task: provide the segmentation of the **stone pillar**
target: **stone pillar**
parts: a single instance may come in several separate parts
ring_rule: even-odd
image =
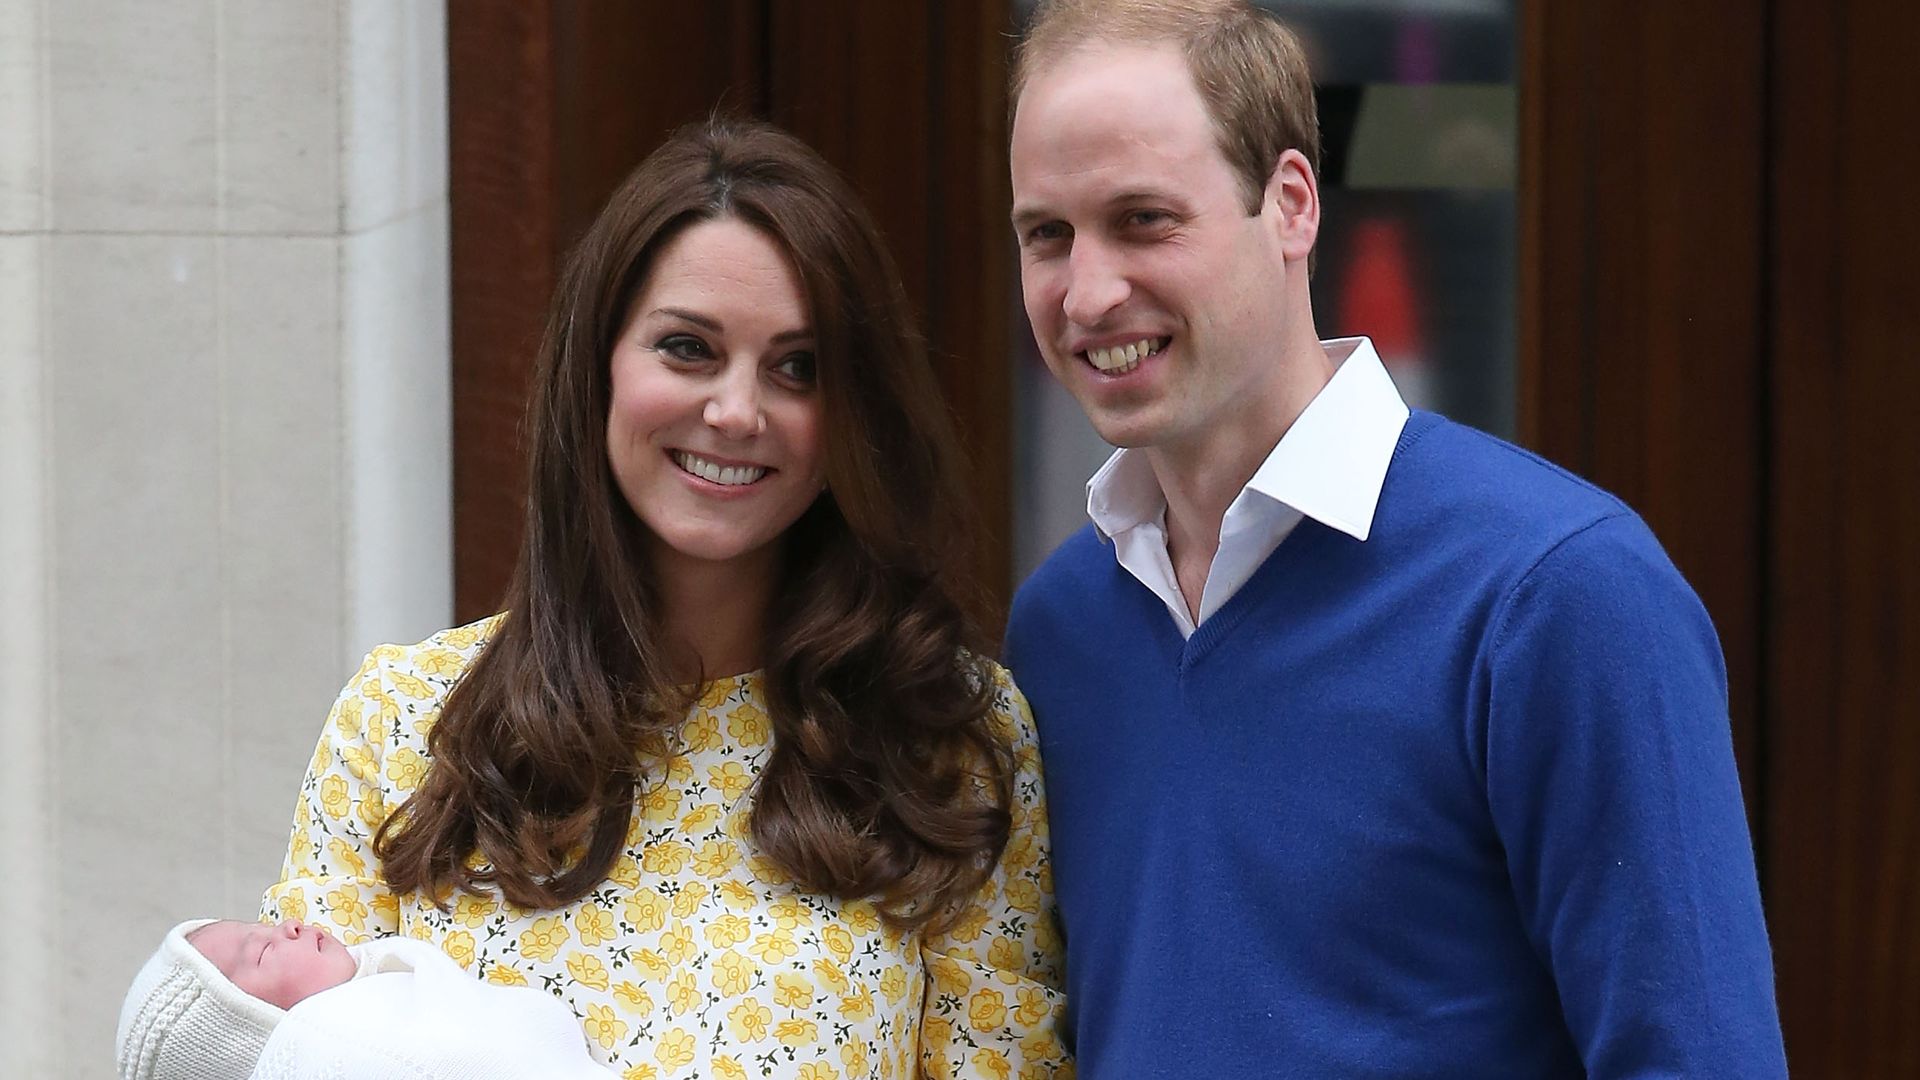
[[[298,781],[337,689],[373,643],[418,639],[451,618],[445,7],[429,0],[0,0],[0,791],[0,1076],[110,1077],[118,1003],[134,971],[173,921],[196,915],[250,916],[279,867]]]

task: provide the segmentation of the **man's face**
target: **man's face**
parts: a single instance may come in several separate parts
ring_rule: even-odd
[[[1114,445],[1182,450],[1249,425],[1235,422],[1261,408],[1276,384],[1286,319],[1279,297],[1285,258],[1274,198],[1265,192],[1259,212],[1250,215],[1247,196],[1215,142],[1215,131],[1182,56],[1174,46],[1092,43],[1034,70],[1019,100],[1011,140],[1012,185],[1025,306],[1041,352],[1051,371],[1076,398],[1101,436]]]
[[[273,926],[229,920],[214,922],[189,934],[189,941],[243,992],[286,1010],[315,993],[350,980],[357,964],[346,948],[324,930],[290,919]]]

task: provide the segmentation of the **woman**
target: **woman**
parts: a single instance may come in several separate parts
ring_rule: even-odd
[[[1002,670],[981,657],[956,597],[954,540],[964,531],[951,432],[879,234],[847,186],[806,146],[765,125],[718,121],[676,133],[617,192],[576,250],[558,288],[537,368],[529,421],[531,472],[523,548],[504,614],[409,646],[376,648],[336,704],[301,793],[289,858],[263,914],[312,920],[351,941],[396,931],[433,941],[482,979],[547,988],[574,1007],[595,1053],[631,1077],[862,1077],[1051,1075],[1063,1057],[1054,1034],[1059,970],[1038,767],[1026,707]]]

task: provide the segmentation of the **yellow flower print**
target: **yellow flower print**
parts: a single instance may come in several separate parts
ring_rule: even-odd
[[[821,929],[821,941],[840,963],[844,964],[849,962],[853,952],[854,942],[851,934],[840,926],[830,924]]]
[[[751,830],[751,813],[743,808],[727,814],[725,819],[724,830],[727,836],[737,841],[744,842],[750,838]]]
[[[389,675],[389,680],[397,691],[406,697],[416,700],[423,700],[433,697],[435,692],[432,686],[420,678],[398,671],[391,671]]]
[[[552,962],[561,947],[570,939],[571,935],[563,918],[558,916],[536,919],[533,925],[519,936],[519,947],[521,954],[529,959],[544,962]]]
[[[596,904],[590,903],[584,905],[575,913],[574,924],[582,946],[591,947],[613,939],[617,932],[612,915],[607,909]]]
[[[841,1058],[849,1076],[868,1074],[868,1058],[865,1043],[850,1040],[841,1047]]]
[[[838,1010],[843,1019],[854,1020],[868,1019],[874,1015],[875,1007],[870,988],[862,983],[854,993],[841,997]]]
[[[966,993],[971,984],[965,969],[954,960],[942,957],[930,957],[927,966],[927,971],[939,993],[945,995],[958,996]]]
[[[666,764],[666,779],[672,784],[683,787],[689,784],[693,778],[693,766],[686,756],[682,755],[669,759]]]
[[[370,654],[371,663],[361,669],[363,674],[371,674],[377,665],[389,663],[403,659],[407,651],[401,646],[390,643],[385,643],[374,648]]]
[[[487,971],[486,981],[492,984],[502,986],[528,986],[528,981],[525,975],[515,968],[502,964],[496,964]]]
[[[1002,857],[1002,864],[1009,874],[1025,871],[1038,861],[1038,849],[1033,834],[1029,832],[1023,832],[1016,835],[1007,847]]]
[[[799,950],[791,932],[784,929],[777,929],[757,936],[748,950],[750,954],[759,958],[763,963],[772,964],[778,963],[796,954]]]
[[[991,1077],[995,1080],[1011,1080],[1011,1065],[1003,1054],[990,1048],[983,1048],[976,1053],[972,1059],[975,1069],[983,1076]]]
[[[712,1064],[712,1075],[720,1080],[748,1080],[749,1075],[745,1068],[736,1058],[729,1056],[721,1056],[713,1059]]]
[[[814,997],[814,988],[811,982],[801,975],[789,973],[781,973],[774,977],[774,1003],[783,1007],[797,1009],[806,1008],[812,1004]]]
[[[399,912],[399,901],[397,896],[388,892],[375,893],[370,903],[370,914],[381,922],[387,924],[397,923]]]
[[[722,704],[731,694],[736,684],[732,678],[711,681],[704,686],[696,704],[700,709],[710,710]]]
[[[577,984],[597,991],[606,992],[610,984],[610,974],[606,966],[598,957],[575,951],[568,958],[565,965],[569,974]]]
[[[613,987],[613,995],[616,1003],[630,1012],[640,1015],[651,1013],[655,1006],[649,994],[641,986],[629,981],[623,981]]]
[[[344,818],[351,808],[351,801],[346,780],[338,775],[328,775],[322,781],[320,787],[321,808],[327,816],[336,820]]]
[[[388,754],[385,773],[398,789],[408,791],[416,789],[426,773],[427,763],[423,755],[409,747],[402,747]]]
[[[684,972],[670,981],[667,987],[668,1003],[671,1010],[677,1015],[694,1008],[699,1002],[698,980],[689,972]]]
[[[750,987],[755,967],[737,952],[730,950],[718,956],[713,968],[713,985],[716,991],[726,997],[734,997],[746,992]]]
[[[1034,942],[1036,949],[1047,954],[1056,954],[1060,948],[1060,943],[1055,928],[1050,920],[1040,920],[1035,927]]]
[[[737,761],[728,761],[721,765],[708,767],[707,773],[710,784],[719,791],[726,800],[731,801],[737,800],[751,785],[753,778]]]
[[[1022,956],[1020,948],[1016,941],[1010,938],[1001,937],[994,940],[988,950],[987,960],[989,965],[999,970],[1006,971],[1016,970],[1021,966]]]
[[[642,949],[633,954],[634,965],[654,980],[663,980],[671,974],[672,967],[658,951],[651,949]]]
[[[850,982],[834,961],[827,957],[818,957],[813,961],[812,970],[821,983],[834,993],[846,993],[850,986]]]
[[[428,735],[437,721],[440,714],[438,708],[416,715],[411,726],[415,734],[424,737]]]
[[[990,918],[988,912],[979,906],[971,906],[963,912],[953,925],[948,935],[957,941],[968,942],[976,941],[982,934]]]
[[[797,895],[789,894],[769,906],[768,913],[775,921],[778,926],[784,929],[794,929],[813,925],[813,914]]]
[[[906,993],[907,987],[904,969],[896,964],[887,968],[881,976],[880,986],[890,1005],[897,1005]]]
[[[438,639],[450,648],[463,650],[470,648],[479,641],[480,631],[473,626],[464,626],[443,632]],[[483,626],[490,631],[495,620],[488,620]]]
[[[332,718],[334,724],[341,737],[350,743],[365,739],[362,701],[358,697],[347,696],[341,698],[335,706]]]
[[[720,884],[716,889],[716,893],[720,900],[729,907],[736,908],[753,907],[758,901],[758,896],[754,890],[739,880],[730,880]]]
[[[379,768],[370,750],[363,746],[350,744],[340,747],[340,755],[349,774],[355,779],[367,784],[372,784],[378,782]]]
[[[641,889],[624,899],[623,908],[626,919],[637,931],[646,932],[656,931],[664,925],[669,905],[665,897],[651,889]]]
[[[384,799],[379,789],[370,787],[364,793],[357,807],[358,817],[370,833],[376,832],[384,822],[386,815]]]
[[[451,678],[459,675],[464,670],[465,662],[463,658],[448,648],[429,648],[421,650],[414,655],[414,665],[421,672],[428,675]]]
[[[587,1038],[597,1043],[604,1049],[612,1049],[615,1044],[626,1035],[629,1026],[617,1017],[611,1008],[602,1004],[589,1004],[587,1008],[583,1026]]]
[[[682,841],[660,841],[646,846],[642,853],[641,865],[646,872],[661,875],[674,875],[681,871],[691,856],[691,848]]]
[[[781,886],[790,883],[792,879],[788,873],[777,864],[760,856],[753,856],[748,859],[748,869],[752,877],[761,883],[770,886]]]
[[[944,1046],[948,1043],[952,1035],[951,1023],[941,1016],[929,1015],[923,1018],[921,1040],[922,1045]],[[944,1066],[944,1058],[934,1057],[929,1061]]]
[[[442,950],[463,968],[471,968],[475,960],[475,941],[471,934],[463,930],[457,930],[448,934],[441,942]]]
[[[772,1018],[771,1011],[759,1003],[749,1000],[736,1005],[727,1015],[728,1029],[735,1041],[744,1043],[758,1041],[766,1037]]]
[[[745,747],[756,747],[765,745],[769,737],[769,720],[767,714],[751,704],[742,704],[728,714],[728,732]]]
[[[327,894],[326,899],[330,916],[336,925],[364,934],[369,910],[353,886],[344,886]]]
[[[1028,1034],[1019,1044],[1022,1052],[1031,1064],[1048,1060],[1059,1054],[1059,1048],[1051,1032],[1044,1030],[1036,1030]],[[1056,1080],[1072,1080],[1072,1066],[1069,1062],[1055,1073]]]
[[[367,689],[364,695],[369,702],[377,706],[377,720],[379,729],[383,730],[392,726],[400,717],[401,711],[397,701],[376,684]],[[375,728],[371,721],[369,725],[370,738]]]
[[[700,876],[711,879],[721,876],[735,865],[739,857],[738,849],[731,843],[718,840],[711,840],[704,844],[694,858],[694,869]]]
[[[341,838],[335,837],[329,840],[327,847],[328,854],[333,860],[337,870],[353,877],[367,877],[367,867],[363,858]]]
[[[716,948],[727,948],[745,942],[752,934],[752,924],[748,919],[738,915],[726,914],[714,920],[706,928],[705,935],[710,945]]]
[[[703,803],[688,812],[681,820],[680,826],[683,833],[694,834],[709,829],[721,820],[722,812],[717,805],[710,803]]]
[[[672,911],[676,917],[685,918],[697,911],[709,892],[708,887],[702,883],[695,881],[683,885],[673,898]]]
[[[692,957],[695,951],[695,943],[692,930],[683,924],[677,923],[660,936],[661,949],[669,963],[678,965]]]
[[[662,823],[672,821],[678,816],[683,795],[681,789],[662,780],[654,783],[638,800],[644,819],[649,822]]]
[[[1008,882],[1005,892],[1007,903],[1016,909],[1031,914],[1038,914],[1042,906],[1042,901],[1038,887],[1031,880],[1021,878]]]
[[[453,919],[461,925],[471,928],[479,928],[499,908],[497,903],[492,897],[480,896],[469,893],[462,893],[455,901],[452,913]]]
[[[629,856],[621,856],[609,873],[609,880],[629,890],[638,888],[641,880],[641,870],[636,860]]]
[[[818,1042],[818,1025],[813,1021],[805,1019],[791,1019],[780,1022],[774,1029],[774,1035],[781,1042],[790,1047],[797,1047]]]
[[[628,1068],[620,1074],[622,1080],[658,1080],[660,1075],[658,1071],[653,1065],[646,1063],[639,1063]]]
[[[669,1070],[679,1069],[692,1062],[695,1057],[695,1037],[681,1028],[673,1028],[663,1035],[656,1047],[655,1053],[656,1061]]]
[[[1015,1020],[1022,1026],[1031,1027],[1038,1024],[1052,1013],[1053,1006],[1044,990],[1037,987],[1028,986],[1019,988],[1016,993],[1018,1004],[1014,1011]]]
[[[822,1063],[808,1063],[802,1065],[796,1080],[840,1080],[840,1074],[830,1064]]]
[[[308,909],[305,897],[299,893],[287,893],[279,899],[277,906],[279,914],[284,918],[306,921]]]
[[[973,995],[968,1004],[968,1018],[977,1029],[991,1029],[1000,1027],[1004,1024],[1007,1013],[1007,1009],[1004,998],[1000,992],[991,988],[983,988]]]
[[[864,936],[872,933],[881,925],[876,911],[870,902],[862,900],[844,904],[841,913],[842,920],[854,933]]]

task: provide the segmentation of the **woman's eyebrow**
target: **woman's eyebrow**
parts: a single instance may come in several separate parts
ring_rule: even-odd
[[[682,320],[717,334],[724,334],[725,328],[721,321],[710,316],[687,309],[675,307],[661,307],[653,310],[649,315],[662,315]],[[809,339],[814,336],[812,330],[807,326],[783,331],[773,336],[770,341],[775,344],[783,344],[798,340]]]

